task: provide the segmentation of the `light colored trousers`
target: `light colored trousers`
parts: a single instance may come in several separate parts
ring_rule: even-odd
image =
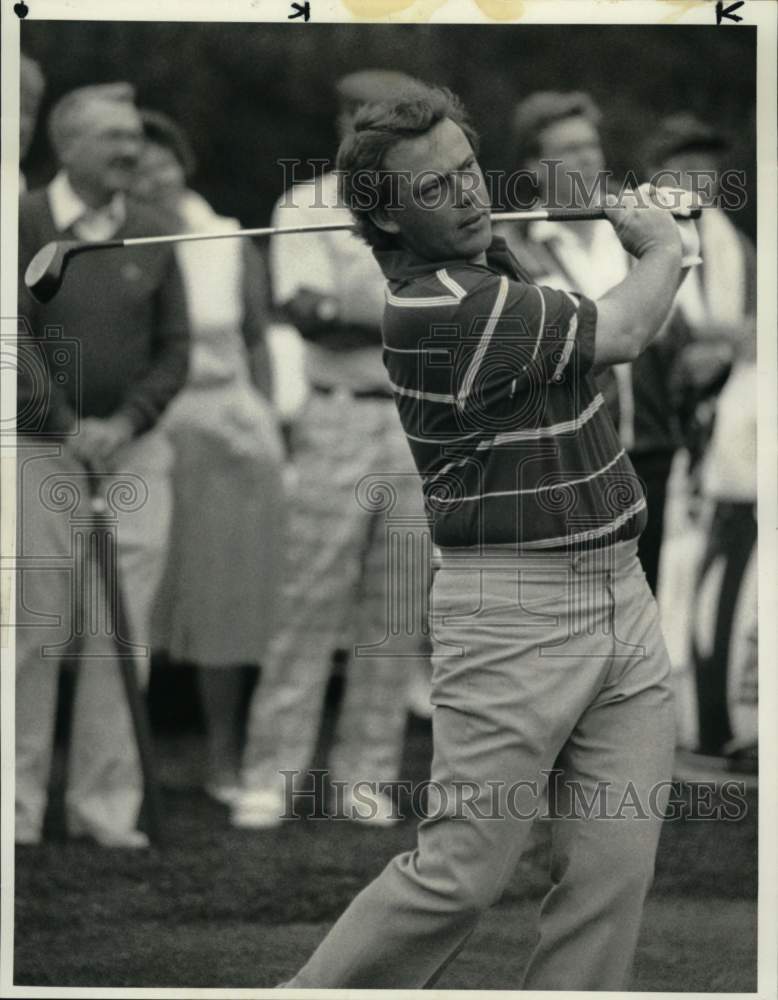
[[[17,467],[16,790],[16,836],[35,839],[40,833],[45,811],[56,714],[58,669],[61,658],[72,649],[74,638],[81,632],[81,646],[68,765],[67,818],[71,832],[122,833],[135,828],[144,789],[131,721],[117,660],[115,642],[96,597],[96,569],[92,555],[82,556],[79,539],[89,519],[87,472],[77,459],[58,442],[19,437]],[[164,564],[170,513],[170,446],[162,434],[151,432],[135,440],[118,454],[114,472],[107,476],[109,510],[115,515],[119,577],[132,636],[121,637],[139,645],[132,649],[142,684],[147,681],[150,608]],[[77,622],[81,611],[85,617],[83,630]]]
[[[406,692],[412,667],[422,654],[422,634],[429,581],[429,561],[420,556],[420,547],[430,548],[428,527],[423,510],[420,482],[392,400],[356,399],[344,394],[312,394],[301,422],[301,439],[296,457],[297,481],[290,489],[286,582],[283,591],[278,628],[268,651],[250,709],[243,772],[244,785],[250,789],[285,786],[280,771],[303,771],[310,766],[318,734],[334,649],[348,647],[352,654],[347,668],[346,688],[329,763],[334,776],[346,782],[395,780],[400,766],[407,712]]]
[[[510,556],[501,548],[444,551],[433,585],[434,656],[432,781],[439,783],[438,803],[450,803],[419,824],[417,849],[394,858],[378,878],[356,897],[288,988],[420,988],[432,985],[475,927],[481,913],[499,899],[528,840],[535,781],[541,801],[547,771],[556,765],[564,781],[548,784],[555,810],[550,823],[552,888],[542,903],[539,940],[526,970],[523,988],[542,990],[621,990],[628,980],[667,798],[674,745],[674,719],[668,679],[669,664],[654,602],[637,558],[635,541],[587,555]],[[457,806],[457,782],[473,783],[478,813]],[[587,815],[585,800],[607,803]]]

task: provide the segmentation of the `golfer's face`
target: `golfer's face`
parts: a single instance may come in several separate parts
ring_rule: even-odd
[[[449,119],[444,119],[424,135],[401,141],[392,148],[385,159],[385,168],[395,173],[396,206],[389,209],[387,215],[394,224],[403,243],[418,255],[429,260],[472,259],[484,251],[491,243],[490,206],[485,181],[469,141],[460,127]]]

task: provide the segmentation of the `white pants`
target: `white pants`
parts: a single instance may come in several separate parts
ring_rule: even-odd
[[[333,775],[346,782],[395,780],[400,766],[407,714],[406,693],[413,666],[423,660],[424,603],[429,580],[423,572],[399,568],[392,561],[394,552],[414,550],[411,567],[422,564],[419,553],[429,535],[422,502],[421,485],[392,400],[312,395],[303,418],[297,461],[300,477],[289,498],[286,571],[276,631],[263,664],[263,675],[252,699],[243,767],[243,782],[250,788],[284,787],[282,771],[301,772],[310,766],[319,730],[333,651],[337,646],[352,646],[345,695],[329,760]]]
[[[116,658],[116,640],[95,596],[96,565],[89,547],[89,495],[87,471],[67,449],[57,442],[22,437],[18,439],[17,479],[16,724],[16,828],[19,839],[38,838],[45,813],[56,711],[58,667],[63,655],[79,642],[79,667],[68,769],[67,816],[71,832],[123,832],[135,827],[142,798],[142,780],[129,711]],[[133,652],[142,685],[148,676],[150,606],[163,568],[170,513],[170,447],[162,435],[151,431],[121,450],[112,473],[104,479],[117,544],[119,577],[132,636],[119,637],[136,643]]]

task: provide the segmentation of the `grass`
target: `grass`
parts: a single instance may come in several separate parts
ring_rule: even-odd
[[[231,829],[226,810],[197,790],[199,737],[191,733],[160,738],[167,839],[166,848],[137,853],[105,850],[83,842],[65,841],[55,815],[50,822],[51,838],[39,846],[16,849],[15,984],[36,986],[259,988],[273,986],[294,972],[356,892],[397,852],[414,846],[415,826],[411,820],[386,831],[304,818],[274,831],[253,832]],[[749,791],[745,817],[735,822],[678,821],[665,824],[658,857],[655,884],[647,905],[632,988],[646,991],[747,992],[756,990],[756,792]],[[536,860],[523,861],[500,904],[486,915],[475,935],[438,984],[440,988],[515,989],[534,940],[534,922],[545,878]],[[402,777],[421,781],[428,771],[430,749],[428,725],[411,724]]]

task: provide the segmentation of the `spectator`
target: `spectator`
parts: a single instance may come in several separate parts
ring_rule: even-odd
[[[352,810],[352,793],[356,781],[386,782],[397,778],[405,732],[408,680],[421,655],[421,611],[427,581],[415,574],[413,591],[400,599],[413,602],[414,623],[402,614],[398,632],[388,631],[387,608],[398,581],[391,567],[381,511],[372,515],[355,497],[359,483],[386,484],[387,495],[396,494],[395,516],[401,512],[411,533],[427,533],[419,482],[394,407],[391,389],[382,366],[380,325],[384,303],[384,281],[370,250],[349,232],[276,237],[271,243],[271,272],[275,303],[307,340],[311,395],[301,419],[296,457],[298,481],[290,502],[289,569],[278,629],[253,699],[243,772],[246,789],[234,807],[232,823],[245,827],[277,826],[285,809],[283,770],[301,772],[309,767],[317,738],[333,651],[343,644],[344,627],[366,647],[348,665],[346,691],[331,756],[332,773],[347,784],[343,805],[347,812],[374,824],[393,823],[391,801],[378,790],[369,803]],[[276,205],[274,227],[352,221],[347,207],[338,204],[336,174],[328,173],[313,183],[296,184]],[[389,71],[363,71],[343,78],[338,85],[341,130],[360,105],[390,96],[415,85],[412,79]]]
[[[151,604],[164,564],[170,509],[170,448],[156,426],[162,412],[186,379],[188,343],[184,292],[172,250],[157,246],[85,255],[72,261],[63,288],[47,306],[36,305],[20,282],[20,312],[24,318],[19,359],[18,457],[19,565],[16,647],[16,839],[23,844],[40,840],[46,804],[57,694],[57,664],[77,630],[73,604],[89,617],[82,638],[66,798],[66,816],[70,834],[88,836],[107,846],[140,848],[149,842],[136,827],[143,789],[133,732],[116,659],[116,637],[90,615],[89,592],[75,592],[70,579],[76,567],[70,531],[85,506],[88,474],[99,474],[122,488],[114,505],[120,582],[124,591],[141,682],[146,679]],[[141,121],[130,84],[115,83],[77,89],[61,99],[51,113],[48,132],[61,169],[49,186],[23,196],[20,205],[19,260],[22,274],[34,253],[49,240],[74,238],[95,240],[160,234],[156,215],[126,197],[142,143]],[[70,492],[78,499],[71,518],[62,504]]]
[[[755,766],[757,738],[756,657],[757,596],[756,591],[756,396],[756,259],[753,245],[730,221],[720,204],[721,157],[728,145],[722,133],[688,113],[672,115],[661,122],[646,148],[646,159],[653,172],[693,192],[707,204],[698,225],[704,266],[690,274],[678,295],[677,303],[695,337],[682,358],[688,381],[696,386],[688,407],[695,415],[698,431],[693,447],[695,491],[701,493],[703,545],[692,595],[676,612],[691,622],[690,650],[696,682],[698,733],[697,749],[706,754],[724,754],[743,767]]]
[[[648,506],[648,521],[638,543],[640,560],[652,591],[656,594],[663,532],[666,490],[674,455],[681,441],[681,430],[673,396],[672,368],[685,339],[682,321],[676,316],[636,361],[615,365],[600,372],[597,380],[625,448],[644,487]],[[516,145],[522,165],[537,175],[542,198],[561,207],[587,207],[587,192],[591,192],[595,203],[604,195],[605,161],[599,130],[601,113],[586,93],[538,92],[524,99],[515,110],[513,123]],[[499,228],[521,263],[537,283],[599,297],[626,277],[633,263],[608,220],[530,223],[525,235],[515,223]]]
[[[755,251],[749,239],[735,227],[721,207],[719,184],[722,153],[728,148],[727,139],[720,132],[686,112],[663,119],[643,153],[653,175],[691,191],[707,206],[698,223],[704,266],[692,271],[679,292],[677,300],[678,309],[691,329],[692,339],[685,349],[682,360],[686,383],[696,390],[688,394],[685,406],[694,419],[694,439],[690,441],[692,466],[697,472],[711,432],[716,395],[723,386],[740,343],[747,334],[751,317],[755,314],[756,286]]]
[[[272,407],[271,369],[265,342],[266,306],[262,259],[251,242],[244,239],[177,244],[177,255],[187,294],[192,344],[188,382],[161,421],[175,449],[173,523],[167,568],[155,607],[155,641],[175,661],[195,665],[207,731],[206,791],[220,801],[230,802],[236,794],[239,759],[238,721],[244,673],[240,665],[260,663],[274,626],[282,572],[285,504],[282,483],[282,443]],[[145,143],[134,191],[155,210],[170,214],[176,231],[226,232],[240,228],[237,220],[220,216],[187,183],[195,162],[185,136],[171,120],[156,112],[143,112]]]
[[[20,52],[20,120],[19,159],[22,164],[28,152],[34,135],[40,104],[45,87],[45,81],[41,70],[37,62],[24,54]],[[20,171],[20,191],[26,191],[26,179],[24,173]]]

